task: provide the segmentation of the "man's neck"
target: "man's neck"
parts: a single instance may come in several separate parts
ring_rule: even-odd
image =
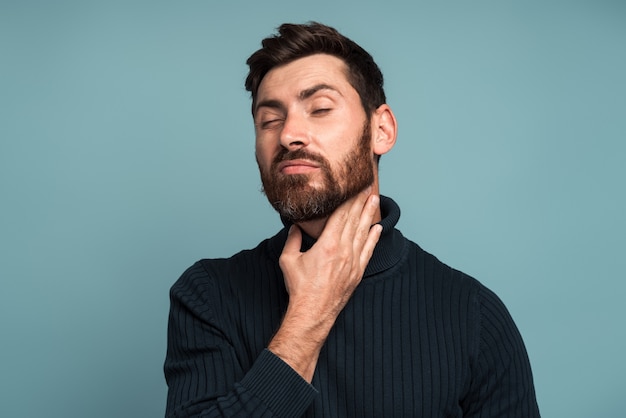
[[[320,219],[314,220],[301,222],[297,224],[306,234],[313,238],[317,240],[322,233],[325,227],[328,220],[328,217]],[[376,170],[374,180],[372,184],[372,193],[380,195],[378,178]],[[382,219],[381,211],[379,206],[373,219],[373,223],[379,223]]]
[[[321,219],[301,222],[297,224],[306,234],[315,239],[318,239],[322,233],[325,227],[328,220],[328,217]],[[381,213],[380,206],[377,211],[373,220],[373,224],[380,222],[382,218]]]
[[[320,219],[311,221],[306,221],[298,223],[297,224],[305,233],[313,238],[318,239],[322,232],[329,218]]]

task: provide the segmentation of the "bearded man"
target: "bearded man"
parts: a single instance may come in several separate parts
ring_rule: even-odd
[[[173,417],[476,417],[539,417],[532,374],[521,336],[502,302],[478,281],[447,266],[406,238],[395,227],[401,211],[392,199],[379,195],[378,167],[380,156],[391,150],[396,141],[397,121],[385,98],[382,74],[369,53],[329,26],[314,23],[303,25],[284,24],[250,58],[246,89],[251,92],[257,157],[264,192],[286,226],[273,237],[228,259],[204,259],[191,266],[172,287],[165,374],[169,389],[166,415]]]

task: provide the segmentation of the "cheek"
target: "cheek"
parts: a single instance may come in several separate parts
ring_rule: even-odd
[[[269,168],[273,159],[273,152],[266,146],[262,146],[257,140],[255,147],[255,157],[258,165],[261,167],[266,169]]]
[[[255,142],[255,153],[257,156],[257,158],[262,158],[267,152],[267,143],[256,137]]]
[[[337,157],[344,156],[348,155],[361,146],[362,130],[357,130],[351,129],[342,131],[333,142],[333,146],[331,149],[332,155]]]

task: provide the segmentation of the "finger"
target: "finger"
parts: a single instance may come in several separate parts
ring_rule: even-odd
[[[365,242],[370,231],[371,226],[375,221],[375,217],[379,208],[380,200],[378,195],[370,195],[361,207],[353,207],[351,210],[351,219],[353,223],[352,228],[345,228],[346,238],[353,241],[355,250],[360,250]]]
[[[381,224],[376,224],[371,226],[359,258],[360,266],[364,271],[370,260],[376,245],[382,233],[383,228]]]
[[[364,230],[369,232],[371,227],[374,222],[374,219],[380,207],[380,196],[376,195],[369,196],[362,209],[360,216],[360,225]]]
[[[341,234],[350,226],[353,232],[359,224],[359,220],[365,204],[372,191],[372,187],[368,186],[367,188],[342,204],[332,213],[328,220],[323,232],[322,235]],[[349,235],[353,236],[353,233]]]

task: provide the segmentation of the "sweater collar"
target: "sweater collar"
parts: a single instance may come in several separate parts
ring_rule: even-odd
[[[364,274],[364,278],[370,276],[380,273],[396,264],[402,256],[405,241],[400,231],[395,228],[400,216],[400,208],[393,199],[381,195],[380,200],[382,220],[378,223],[383,226],[383,231]],[[281,217],[281,220],[285,227],[271,240],[270,244],[277,255],[281,253],[285,243],[288,230],[292,223]],[[303,232],[301,251],[306,251],[312,247],[315,243],[316,239]]]

